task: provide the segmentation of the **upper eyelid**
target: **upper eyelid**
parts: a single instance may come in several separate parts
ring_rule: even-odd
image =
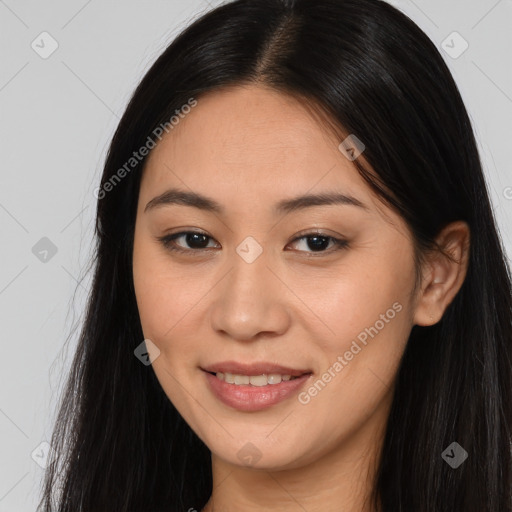
[[[304,233],[299,234],[288,243],[290,243],[299,239],[316,235],[335,239],[339,237],[331,235],[320,230],[316,231],[312,227],[312,230],[303,232]],[[212,236],[205,232],[192,230],[187,230],[185,231],[180,231],[166,235],[161,238],[169,238],[173,237],[178,238],[181,236],[189,234],[195,234],[202,235],[212,240],[217,240]]]

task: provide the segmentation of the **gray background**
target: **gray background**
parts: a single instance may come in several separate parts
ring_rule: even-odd
[[[0,304],[2,333],[0,367],[0,512],[35,511],[49,440],[63,378],[76,345],[79,325],[91,277],[86,268],[91,252],[95,202],[93,192],[98,184],[107,146],[135,85],[170,40],[198,14],[222,2],[194,0],[101,2],[97,0],[49,1],[0,0],[0,133],[2,165],[0,175],[0,221],[1,235]],[[455,77],[473,122],[502,238],[508,255],[512,256],[512,183],[511,150],[512,76],[510,56],[512,49],[512,0],[400,0],[390,2],[410,16],[436,43]],[[465,42],[452,32],[456,31],[470,46],[459,56]],[[52,44],[58,44],[57,50],[47,57]]]

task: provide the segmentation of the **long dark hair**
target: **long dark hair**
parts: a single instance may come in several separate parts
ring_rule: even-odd
[[[512,408],[512,308],[511,277],[497,231],[471,123],[457,87],[434,43],[405,15],[380,0],[235,0],[204,14],[181,33],[155,62],[137,88],[119,124],[108,153],[98,195],[94,278],[83,327],[52,437],[52,451],[40,506],[47,512],[143,512],[201,510],[212,492],[210,451],[185,422],[160,387],[151,366],[142,365],[133,352],[143,339],[132,279],[132,250],[138,191],[145,158],[132,169],[125,166],[136,151],[192,97],[200,103],[203,94],[233,85],[262,84],[300,99],[345,134],[354,134],[365,144],[364,157],[353,161],[364,180],[408,222],[420,255],[435,247],[435,235],[450,221],[465,220],[471,229],[469,265],[464,283],[438,323],[430,327],[413,326],[398,372],[395,392],[372,496],[375,508],[387,512],[508,512],[512,510],[511,440]],[[469,453],[466,461],[455,470],[443,460],[442,452],[455,441]],[[122,166],[129,170],[118,180]]]

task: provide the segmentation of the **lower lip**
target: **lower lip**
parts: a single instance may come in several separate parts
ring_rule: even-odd
[[[295,394],[305,383],[312,374],[306,374],[295,379],[282,382],[278,384],[270,384],[263,386],[241,385],[230,384],[203,370],[210,387],[210,388],[218,399],[227,405],[241,411],[256,411],[261,410],[276,404]]]

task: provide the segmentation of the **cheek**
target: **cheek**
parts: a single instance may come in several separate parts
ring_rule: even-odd
[[[369,331],[375,334],[375,326],[380,336],[393,338],[395,333],[403,332],[403,327],[408,325],[409,293],[413,285],[414,269],[412,261],[407,255],[400,259],[389,257],[381,252],[376,258],[361,258],[331,272],[318,274],[315,279],[296,280],[294,291],[321,321],[315,338],[323,351],[330,353],[349,350],[352,340],[359,338],[363,343],[366,338],[371,339]]]
[[[174,301],[170,299],[175,295],[179,286],[176,278],[173,274],[169,265],[155,249],[152,244],[140,235],[136,235],[134,244],[133,261],[133,277],[136,299],[143,331],[146,338],[160,340],[163,334],[171,328],[173,319],[177,317],[173,307]]]
[[[353,271],[342,279],[325,280],[322,299],[311,293],[305,300],[320,307],[318,314],[329,328],[316,332],[315,345],[322,363],[317,379],[300,394],[299,401],[304,407],[304,421],[311,417],[324,418],[323,422],[317,422],[308,428],[318,429],[314,437],[328,438],[329,436],[348,435],[358,430],[363,423],[378,410],[389,405],[390,394],[402,354],[411,328],[408,315],[409,274],[413,267],[406,271],[407,265],[404,260],[401,273],[385,265],[381,267],[364,265],[360,269],[353,266]],[[335,432],[331,425],[341,425],[340,430]]]
[[[322,408],[335,401],[339,406],[340,418],[349,411],[356,417],[371,413],[391,388],[411,330],[409,292],[413,285],[414,267],[412,256],[404,253],[403,258],[387,257],[382,251],[380,257],[373,260],[364,258],[350,266],[350,272],[340,273],[322,283],[322,294],[317,290],[307,295],[304,288],[304,302],[317,306],[315,310],[325,326],[316,332],[315,340],[322,362],[319,378],[316,385],[307,389],[301,398],[303,404],[309,403],[316,414],[321,414]]]
[[[197,355],[197,347],[194,347],[195,331],[190,324],[193,320],[194,306],[198,301],[198,282],[193,283],[168,262],[170,260],[149,244],[140,244],[134,243],[133,275],[136,300],[144,338],[150,340],[158,347],[160,354],[152,363],[153,370],[163,390],[174,405],[187,417],[191,414],[192,407],[183,391],[183,386],[187,381],[185,361],[192,363]]]
[[[134,243],[133,275],[136,300],[144,336],[155,342],[169,365],[188,356],[197,355],[197,329],[203,305],[201,300],[212,286],[205,277],[204,271],[198,270],[192,273],[185,272],[168,257],[165,253],[147,243]]]

